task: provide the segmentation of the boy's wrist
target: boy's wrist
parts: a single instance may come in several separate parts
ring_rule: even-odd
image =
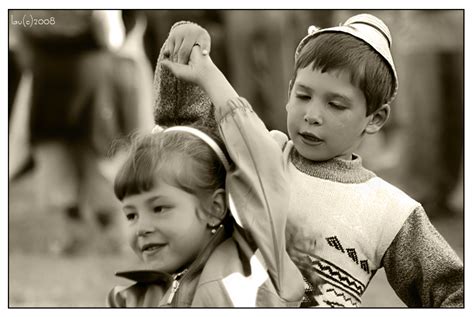
[[[235,91],[219,68],[211,62],[206,68],[201,79],[200,85],[204,91],[208,94],[216,108],[224,107],[228,100],[239,96]]]
[[[203,68],[201,73],[199,85],[206,91],[215,87],[217,81],[222,80],[221,79],[223,75],[219,69],[217,67],[212,61],[209,61]]]

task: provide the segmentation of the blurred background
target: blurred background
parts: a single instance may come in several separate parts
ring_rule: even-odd
[[[112,190],[112,180],[122,157],[118,141],[135,131],[149,131],[153,125],[152,94],[153,73],[159,51],[173,23],[182,20],[193,21],[206,28],[212,37],[211,56],[240,94],[248,99],[269,129],[287,130],[285,107],[295,48],[310,26],[329,27],[341,23],[354,14],[365,12],[373,14],[385,21],[392,33],[393,43],[392,51],[400,80],[399,93],[393,104],[391,117],[382,132],[368,138],[359,150],[366,166],[422,203],[432,222],[460,256],[464,259],[464,54],[464,10],[105,10],[9,10],[8,92],[9,144],[9,307],[103,307],[108,290],[115,284],[127,282],[114,277],[114,272],[135,264],[134,256],[121,238],[121,212]],[[404,307],[379,270],[363,297],[364,307]]]

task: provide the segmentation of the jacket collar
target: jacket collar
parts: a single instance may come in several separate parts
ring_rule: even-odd
[[[160,271],[148,269],[135,269],[131,270],[116,272],[115,275],[121,277],[134,281],[138,283],[167,285],[172,282],[174,278],[174,275]],[[216,232],[203,250],[196,259],[190,266],[186,275],[199,271],[203,268],[209,257],[218,245],[227,238],[227,236],[224,227],[220,227]]]

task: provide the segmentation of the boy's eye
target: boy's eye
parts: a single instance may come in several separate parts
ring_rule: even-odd
[[[328,104],[332,107],[338,110],[343,110],[347,108],[343,105],[339,103],[333,102],[329,102]]]
[[[309,100],[311,97],[309,95],[303,94],[298,94],[297,92],[296,97],[297,98],[303,100]]]

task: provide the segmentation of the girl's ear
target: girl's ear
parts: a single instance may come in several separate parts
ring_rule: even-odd
[[[391,109],[389,104],[384,104],[378,109],[373,113],[370,115],[371,117],[364,131],[368,134],[373,134],[378,132],[388,120],[390,113]]]
[[[218,189],[213,193],[210,208],[209,218],[208,222],[209,226],[214,227],[220,224],[224,218],[227,212],[225,194],[225,190],[221,188],[219,189]]]

